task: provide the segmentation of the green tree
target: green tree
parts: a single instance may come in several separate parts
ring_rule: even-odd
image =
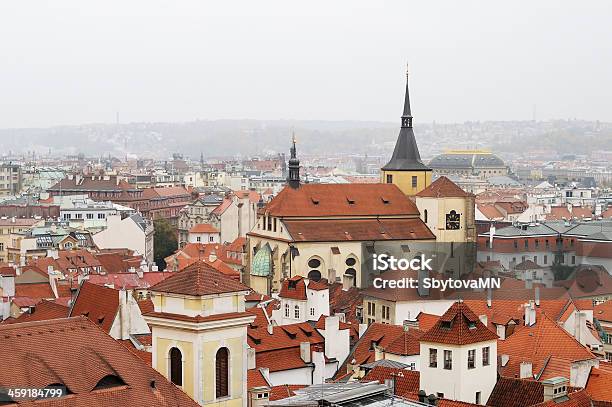
[[[176,228],[169,223],[167,219],[159,219],[154,221],[154,260],[160,271],[161,270],[165,270],[166,266],[165,258],[175,252],[178,248],[177,233]]]

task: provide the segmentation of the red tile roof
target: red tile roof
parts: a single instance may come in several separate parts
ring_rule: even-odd
[[[474,195],[465,191],[458,186],[445,176],[441,176],[433,182],[426,188],[420,192],[415,195],[421,197],[429,197],[439,198],[452,197],[468,197]]]
[[[385,216],[394,215],[398,216],[419,215],[418,209],[415,204],[394,184],[303,184],[298,188],[286,187],[266,205],[265,211],[273,216],[282,217],[308,217],[331,216],[345,217],[362,216]]]
[[[585,390],[577,390],[579,391],[569,392],[568,391],[567,400],[555,400],[555,399],[540,403],[533,406],[534,407],[592,407],[593,405],[590,398],[588,394]]]
[[[594,308],[593,317],[601,321],[612,322],[612,299],[605,302],[597,305]]]
[[[50,285],[47,281],[46,283],[31,283],[15,284],[15,297],[24,297],[46,299],[54,299],[55,297]]]
[[[299,276],[294,276],[293,278],[287,279],[282,282],[281,289],[278,297],[297,300],[307,300],[306,291],[306,285],[303,277]]]
[[[260,369],[251,369],[247,371],[247,388],[248,390],[259,387],[270,387],[270,385],[262,373]]]
[[[197,224],[193,226],[193,227],[189,229],[189,233],[219,233],[219,230],[212,225],[207,223],[200,223],[202,224]]]
[[[176,270],[181,270],[193,263],[201,259],[208,260],[213,253],[220,260],[230,265],[242,266],[242,260],[236,256],[231,255],[236,251],[229,250],[229,245],[214,243],[205,244],[199,243],[190,243],[178,250],[172,255],[165,258],[166,263],[168,264],[167,269],[175,271],[174,264],[176,261]]]
[[[139,277],[137,273],[120,273],[98,274],[90,274],[87,279],[90,283],[98,285],[111,285],[118,290],[122,288],[131,290],[136,289],[147,289],[169,277],[174,274],[167,272],[144,272],[142,278]]]
[[[244,291],[250,291],[250,288],[239,282],[223,274],[210,265],[202,261],[199,261],[176,273],[157,284],[151,287],[151,291],[198,296]]]
[[[462,302],[455,302],[439,319],[435,325],[421,337],[421,341],[428,342],[458,345],[462,345],[493,340],[497,340],[497,335],[484,325],[468,306]]]
[[[394,340],[384,348],[385,353],[389,353],[402,356],[419,355],[420,351],[420,343],[419,339],[423,333],[421,330],[413,328],[403,332]]]
[[[439,319],[439,316],[437,315],[421,312],[417,317],[417,318],[419,329],[425,332],[429,330],[436,324]]]
[[[504,214],[500,212],[498,208],[496,208],[494,204],[478,204],[477,207],[480,212],[488,219],[490,220],[497,219],[501,219],[505,218]]]
[[[295,241],[301,242],[334,241],[360,241],[383,240],[425,240],[436,239],[434,235],[420,218],[406,218],[402,219],[374,219],[340,220],[331,221],[327,220],[284,220],[287,231]]]
[[[272,387],[269,399],[271,401],[275,401],[290,397],[295,395],[295,391],[306,387],[305,385],[285,384],[284,385],[274,386]]]
[[[85,316],[98,325],[106,332],[109,333],[111,328],[119,307],[119,290],[94,284],[84,281],[80,287],[73,306],[70,312],[70,316]]]
[[[509,355],[509,360],[506,366],[500,366],[501,375],[507,377],[516,377],[520,371],[520,363],[524,361],[532,362],[532,372],[537,375],[545,370],[547,364],[553,357],[550,369],[557,375],[560,373],[558,367],[564,365],[569,367],[571,362],[576,361],[597,359],[594,355],[546,314],[536,309],[536,323],[531,326],[518,325],[513,334],[506,339],[498,341],[498,355]],[[563,377],[569,377],[570,372],[566,371]]]
[[[44,300],[39,302],[34,306],[32,311],[24,313],[12,321],[12,323],[16,323],[40,321],[61,318],[66,318],[68,315],[68,307],[58,304],[53,301],[48,301]]]
[[[497,407],[522,407],[531,406],[535,404],[543,402],[544,398],[543,393],[543,387],[542,383],[533,380],[513,378],[500,377],[497,382],[487,402],[486,406]]]
[[[406,370],[381,366],[376,366],[371,371],[366,374],[362,380],[363,382],[372,381],[377,381],[383,385],[387,379],[392,379],[396,382],[394,384],[395,394],[402,397],[409,397],[411,394],[418,393],[420,389],[420,373],[417,371]]]
[[[3,362],[2,367],[2,386],[7,387],[20,387],[43,388],[52,384],[60,383],[66,386],[72,394],[59,399],[21,403],[19,405],[96,407],[112,405],[117,407],[150,406],[198,407],[198,404],[160,374],[146,364],[132,351],[113,339],[85,318],[77,317],[19,324],[0,325],[0,335],[3,344],[0,348],[0,358]],[[116,376],[123,384],[104,389],[97,389],[96,386],[108,375]]]
[[[372,323],[359,339],[351,352],[339,370],[337,374],[344,374],[348,363],[360,365],[375,361],[375,354],[374,345],[385,348],[398,338],[404,331],[402,326],[378,323]]]
[[[585,387],[586,392],[590,395],[593,400],[606,401],[612,402],[612,372],[607,371],[595,368],[592,368]]]

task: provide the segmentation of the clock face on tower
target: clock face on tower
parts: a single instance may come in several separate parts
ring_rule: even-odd
[[[460,228],[460,214],[456,213],[457,212],[453,210],[449,212],[451,213],[446,214],[446,229],[449,230],[459,230]]]

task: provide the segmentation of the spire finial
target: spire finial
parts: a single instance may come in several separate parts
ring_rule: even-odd
[[[300,162],[298,158],[297,160],[296,143],[295,133],[296,132],[292,131],[292,145],[290,150],[289,169],[288,184],[293,188],[298,188],[300,184],[299,167]]]
[[[409,74],[409,65],[407,61],[406,66],[406,75],[408,78]]]

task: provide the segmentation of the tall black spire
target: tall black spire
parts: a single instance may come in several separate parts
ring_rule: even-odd
[[[408,81],[408,71],[407,73],[405,96],[403,113],[401,117],[401,128],[391,160],[381,170],[393,171],[396,170],[429,170],[429,168],[422,163],[413,130],[413,118],[411,112]]]
[[[290,156],[288,168],[289,168],[289,174],[287,180],[290,187],[295,188],[299,188],[300,182],[300,177],[299,170],[300,162],[297,157],[296,150],[296,144],[295,135],[293,135],[292,142],[292,146],[290,150]]]

